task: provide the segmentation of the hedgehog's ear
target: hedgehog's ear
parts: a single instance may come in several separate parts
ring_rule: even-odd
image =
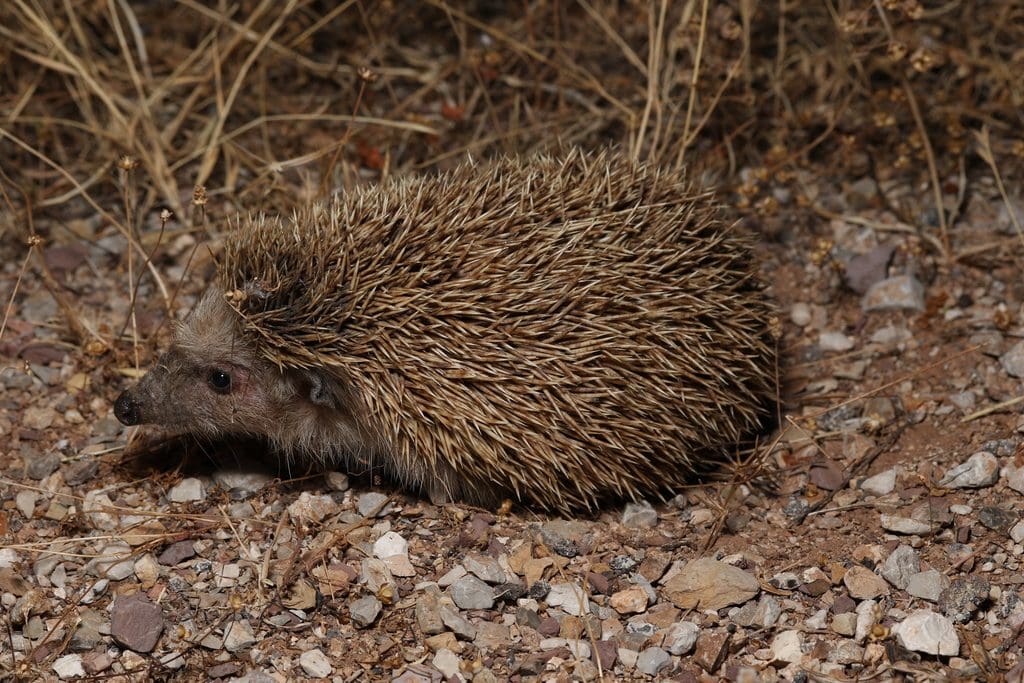
[[[328,409],[339,409],[343,404],[343,388],[334,376],[326,371],[315,369],[303,369],[293,371],[297,375],[300,397],[308,401],[315,406]]]

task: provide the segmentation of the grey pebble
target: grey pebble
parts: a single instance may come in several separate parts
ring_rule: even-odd
[[[880,570],[880,574],[895,587],[902,590],[906,589],[910,578],[921,571],[919,554],[913,548],[907,545],[900,545],[887,557]]]
[[[352,602],[349,607],[351,618],[356,625],[361,628],[365,628],[371,625],[376,620],[380,613],[382,608],[382,603],[375,596],[367,596]]]
[[[468,555],[463,558],[462,563],[466,570],[489,584],[500,584],[506,582],[507,578],[504,571],[495,558],[489,556],[477,555]]]
[[[957,623],[965,623],[970,620],[975,611],[988,599],[990,588],[989,581],[977,576],[971,576],[966,578],[958,578],[952,581],[949,587],[943,590],[939,598],[939,607],[946,616]]]
[[[658,522],[658,516],[651,504],[646,501],[626,504],[622,516],[621,521],[623,525],[629,528],[652,528],[656,526]]]
[[[471,641],[475,639],[476,635],[476,628],[455,609],[447,605],[443,605],[439,611],[441,619],[445,626],[453,632],[458,637],[464,640]]]
[[[129,595],[120,595],[114,598],[111,608],[111,635],[116,642],[133,651],[144,653],[152,651],[164,629],[164,621],[161,608],[140,592]]]
[[[456,581],[450,588],[452,600],[460,609],[492,609],[494,602],[494,593],[492,588],[475,576],[467,575]]]
[[[901,310],[924,311],[924,287],[915,277],[908,275],[902,275],[885,279],[875,283],[868,289],[862,300],[862,309],[867,312],[893,310]]]
[[[29,478],[40,480],[48,476],[58,469],[61,463],[61,456],[54,452],[48,452],[42,454],[26,457],[27,466],[26,473]]]
[[[379,517],[383,516],[389,512],[390,505],[386,505],[383,509],[377,511],[377,508],[384,504],[388,497],[384,494],[377,492],[367,492],[359,496],[357,504],[357,511],[362,517],[367,517],[376,512],[375,516]]]
[[[700,629],[697,624],[686,621],[671,624],[666,630],[663,643],[664,648],[672,655],[684,655],[689,653],[693,648],[696,642]]]
[[[999,464],[997,459],[993,454],[986,451],[978,451],[972,455],[964,462],[948,469],[940,481],[938,485],[950,488],[981,488],[990,486],[998,480],[999,474]]]
[[[655,676],[661,673],[672,665],[671,655],[666,651],[659,647],[651,647],[640,652],[636,665],[637,669],[643,673],[651,676]]]
[[[918,573],[910,577],[905,588],[910,595],[932,602],[937,602],[941,594],[950,584],[950,580],[942,573],[934,569]]]

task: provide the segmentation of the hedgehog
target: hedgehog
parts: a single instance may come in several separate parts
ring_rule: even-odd
[[[725,220],[711,193],[696,188],[685,176],[611,152],[467,162],[446,173],[381,182],[296,211],[287,219],[257,215],[237,220],[225,237],[216,279],[176,330],[172,345],[143,378],[115,400],[115,414],[124,425],[156,424],[171,432],[206,438],[257,437],[284,460],[379,475],[435,501],[490,505],[505,499],[556,511],[592,510],[608,501],[667,495],[693,479],[694,471],[735,451],[764,429],[774,406],[776,359],[772,308],[756,275],[750,240]]]

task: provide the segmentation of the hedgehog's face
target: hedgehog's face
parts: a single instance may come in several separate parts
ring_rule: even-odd
[[[212,437],[231,435],[263,436],[278,442],[281,429],[294,428],[295,419],[315,419],[326,410],[341,411],[340,390],[335,381],[305,370],[283,371],[261,357],[241,336],[236,312],[224,301],[222,292],[213,287],[177,331],[173,345],[135,387],[122,393],[115,403],[115,415],[126,425],[157,424],[173,432]]]

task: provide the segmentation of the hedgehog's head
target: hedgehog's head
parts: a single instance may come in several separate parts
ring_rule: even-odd
[[[176,331],[172,346],[136,386],[123,392],[115,402],[115,415],[125,425],[156,424],[176,433],[186,433],[208,437],[239,435],[265,437],[292,450],[312,435],[334,431],[339,447],[354,437],[356,420],[352,390],[338,372],[313,369],[282,369],[261,355],[243,332],[239,315],[227,302],[221,289],[212,287]]]

